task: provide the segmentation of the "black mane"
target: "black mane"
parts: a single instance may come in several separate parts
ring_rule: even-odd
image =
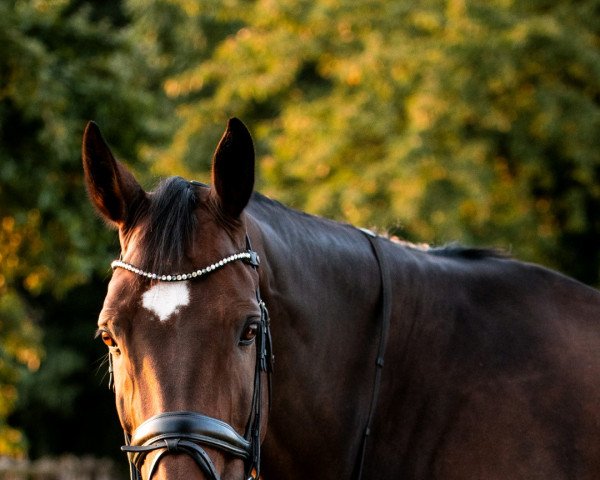
[[[149,207],[145,213],[148,227],[144,230],[140,239],[140,247],[146,252],[142,261],[141,269],[155,273],[178,273],[183,259],[188,248],[193,240],[197,224],[197,220],[194,211],[197,204],[197,198],[194,185],[180,177],[171,177],[160,182],[156,189],[150,195]]]
[[[499,249],[489,248],[477,248],[464,246],[457,244],[450,244],[448,245],[429,249],[428,252],[437,256],[461,258],[473,260],[478,260],[488,258],[510,258],[510,255],[506,252]]]
[[[161,274],[180,273],[182,261],[193,240],[197,225],[197,219],[194,213],[197,204],[196,185],[180,177],[170,177],[160,182],[157,187],[150,195],[150,201],[144,214],[148,227],[142,233],[140,240],[140,247],[146,252],[139,267],[143,270]],[[475,248],[467,247],[456,244],[450,244],[440,247],[426,249],[428,253],[438,256],[460,258],[475,260],[487,258],[509,258],[510,254],[497,249]],[[286,209],[305,216],[309,215],[289,209],[279,203],[255,193],[252,198],[259,202],[270,202]]]

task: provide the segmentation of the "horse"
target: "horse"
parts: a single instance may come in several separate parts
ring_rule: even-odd
[[[251,134],[239,119],[230,120],[212,158],[211,186],[174,176],[162,181],[154,191],[146,192],[123,163],[115,159],[95,122],[85,128],[82,151],[85,182],[91,201],[105,221],[118,230],[121,253],[112,265],[113,272],[96,331],[109,350],[111,380],[133,480],[366,479],[600,479],[600,292],[544,267],[519,261],[496,251],[456,246],[426,249],[399,243],[355,227],[295,211],[254,191],[255,154]]]

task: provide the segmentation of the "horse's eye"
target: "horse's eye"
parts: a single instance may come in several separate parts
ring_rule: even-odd
[[[104,343],[109,347],[116,347],[117,345],[115,341],[111,335],[106,331],[102,331],[100,335],[101,338]]]
[[[259,326],[258,323],[250,323],[245,327],[243,332],[240,338],[240,345],[248,345],[252,343],[257,335]]]

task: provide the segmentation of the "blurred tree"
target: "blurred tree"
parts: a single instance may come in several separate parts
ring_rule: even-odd
[[[7,417],[15,406],[17,392],[15,385],[20,381],[22,392],[18,415],[25,419],[32,405],[29,401],[44,399],[46,419],[77,411],[80,397],[65,381],[83,371],[93,375],[94,368],[81,345],[91,343],[95,317],[78,320],[81,327],[64,332],[75,319],[58,316],[60,302],[73,287],[91,281],[94,271],[106,274],[108,262],[116,253],[114,236],[104,230],[84,198],[80,153],[81,137],[86,121],[93,118],[102,125],[116,151],[125,158],[136,160],[140,143],[160,141],[167,135],[164,120],[170,116],[155,65],[150,54],[136,39],[135,32],[126,26],[127,15],[119,1],[96,2],[63,0],[0,1],[0,410],[0,454],[18,455],[24,452],[25,440],[19,432],[7,424]],[[49,332],[42,345],[41,329]],[[49,355],[42,361],[44,348]]]
[[[600,284],[600,48],[600,12],[596,0],[515,2],[508,0],[428,0],[420,2],[391,2],[383,0],[253,1],[236,0],[199,2],[186,0],[142,3],[169,5],[183,16],[182,29],[175,25],[188,61],[196,61],[165,82],[166,93],[179,103],[178,115],[181,125],[168,151],[147,152],[157,172],[207,176],[212,149],[226,116],[238,115],[251,125],[260,152],[262,191],[298,208],[363,225],[376,225],[415,240],[431,242],[457,241],[503,247],[523,258],[558,268],[590,284]],[[159,12],[145,6],[139,14],[148,26],[154,24]],[[147,35],[160,40],[156,27]]]

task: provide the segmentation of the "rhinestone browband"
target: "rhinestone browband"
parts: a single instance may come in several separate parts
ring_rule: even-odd
[[[121,268],[141,276],[154,280],[165,281],[169,282],[182,281],[200,277],[219,269],[228,264],[240,260],[256,267],[259,265],[259,258],[257,253],[251,250],[237,253],[229,256],[208,266],[190,273],[183,274],[165,275],[158,274],[144,271],[133,265],[120,260],[116,260],[111,263],[112,269]]]

